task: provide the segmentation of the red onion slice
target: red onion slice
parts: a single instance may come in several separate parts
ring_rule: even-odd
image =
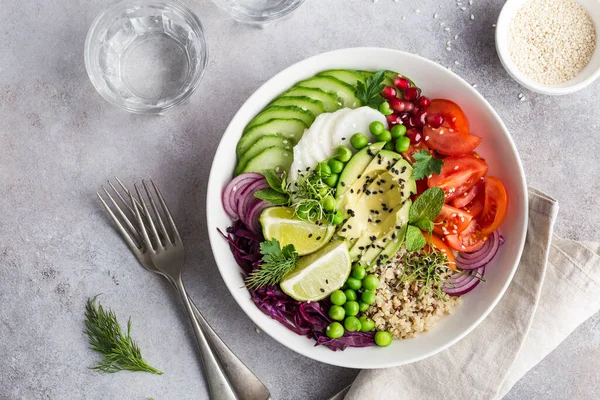
[[[471,253],[459,253],[457,260],[457,265],[460,269],[467,270],[471,270],[479,268],[485,265],[491,261],[497,253],[500,245],[500,234],[495,230],[481,249]]]
[[[254,193],[260,190],[266,189],[270,187],[266,180],[259,180],[245,187],[242,191],[238,193],[237,206],[237,213],[243,222],[248,213],[253,202],[258,199],[254,197]]]
[[[251,172],[252,173],[245,173],[237,176],[227,184],[222,194],[222,203],[227,214],[233,219],[238,219],[239,217],[237,210],[236,195],[239,191],[244,189],[248,185],[264,177],[260,174]]]
[[[474,186],[467,192],[459,196],[452,201],[452,206],[458,208],[462,208],[469,204],[475,197],[481,189],[485,186],[481,183]]]
[[[485,271],[485,267],[481,267],[476,270],[473,270],[463,274],[455,274],[460,276],[450,278],[450,284],[446,285],[442,288],[444,292],[450,295],[455,296],[459,296],[467,293],[474,289],[480,282],[483,276]],[[463,279],[466,275],[467,279]]]
[[[259,201],[252,204],[246,216],[247,217],[245,223],[253,232],[258,234],[261,233],[261,227],[259,219],[261,214],[264,209],[270,206],[270,203],[260,199],[255,199]]]

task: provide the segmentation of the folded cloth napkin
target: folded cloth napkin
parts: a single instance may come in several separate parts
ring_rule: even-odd
[[[526,243],[519,267],[510,286],[500,302],[485,320],[465,338],[450,348],[428,359],[401,367],[381,370],[365,370],[361,372],[346,394],[345,399],[350,400],[370,398],[393,399],[498,399],[504,396],[519,379],[557,346],[578,326],[600,309],[600,243],[580,242],[563,239],[553,234],[553,227],[558,210],[557,202],[542,192],[529,188],[529,217]]]

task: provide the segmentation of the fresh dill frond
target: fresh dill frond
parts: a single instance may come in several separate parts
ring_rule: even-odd
[[[278,239],[271,239],[271,240],[260,243],[260,251],[263,256],[260,268],[252,271],[246,280],[246,287],[254,289],[266,286],[278,284],[285,275],[296,267],[296,263],[298,259],[298,255],[293,244],[289,244],[281,248]]]
[[[140,349],[131,337],[130,333],[131,329],[131,319],[128,320],[126,334],[123,333],[114,312],[110,309],[106,310],[100,304],[96,305],[96,297],[87,300],[84,323],[86,328],[84,332],[87,334],[91,349],[101,354],[102,358],[97,366],[91,368],[91,369],[110,373],[114,373],[123,370],[146,372],[162,375],[163,373],[147,364],[142,357]]]

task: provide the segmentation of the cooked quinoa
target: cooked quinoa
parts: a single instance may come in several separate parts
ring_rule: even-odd
[[[423,291],[424,284],[420,282],[402,282],[403,271],[408,274],[412,272],[410,267],[406,267],[406,272],[402,260],[402,256],[398,255],[386,264],[377,268],[373,273],[379,276],[380,285],[376,292],[376,302],[368,311],[369,316],[374,320],[377,330],[385,330],[390,332],[394,339],[402,339],[414,337],[415,333],[426,331],[433,326],[443,316],[452,312],[453,308],[461,303],[460,297],[443,294],[441,299],[437,290],[431,282]]]

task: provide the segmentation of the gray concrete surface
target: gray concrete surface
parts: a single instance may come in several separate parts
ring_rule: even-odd
[[[186,280],[189,292],[219,334],[268,386],[276,399],[326,399],[351,382],[357,371],[318,364],[285,348],[255,328],[229,296],[213,261],[205,227],[205,190],[212,157],[224,129],[240,105],[265,80],[296,61],[327,50],[355,46],[382,46],[414,52],[447,66],[475,85],[497,110],[513,134],[525,166],[529,183],[559,198],[561,209],[556,231],[564,237],[599,240],[600,174],[596,161],[600,146],[597,135],[600,115],[598,82],[580,93],[563,97],[546,97],[526,91],[510,79],[501,66],[494,49],[493,25],[503,2],[476,0],[462,12],[454,0],[417,1],[309,0],[290,18],[261,30],[233,23],[208,0],[185,1],[203,20],[210,45],[210,60],[204,81],[188,102],[162,117],[131,115],[112,107],[96,94],[86,75],[83,60],[83,44],[89,23],[110,1],[31,0],[26,2],[0,1],[0,269],[0,399],[193,399],[208,398],[188,323],[176,296],[163,280],[143,270],[108,223],[93,192],[108,178],[117,175],[128,182],[149,176],[157,180],[167,195],[188,249]],[[507,399],[593,399],[600,389],[600,314],[584,324],[514,387]],[[86,369],[98,359],[87,347],[82,324],[85,299],[100,293],[102,302],[115,310],[122,322],[132,315],[133,333],[149,362],[166,373],[161,376],[124,372],[108,376]],[[445,51],[445,40],[452,40],[452,52]]]

